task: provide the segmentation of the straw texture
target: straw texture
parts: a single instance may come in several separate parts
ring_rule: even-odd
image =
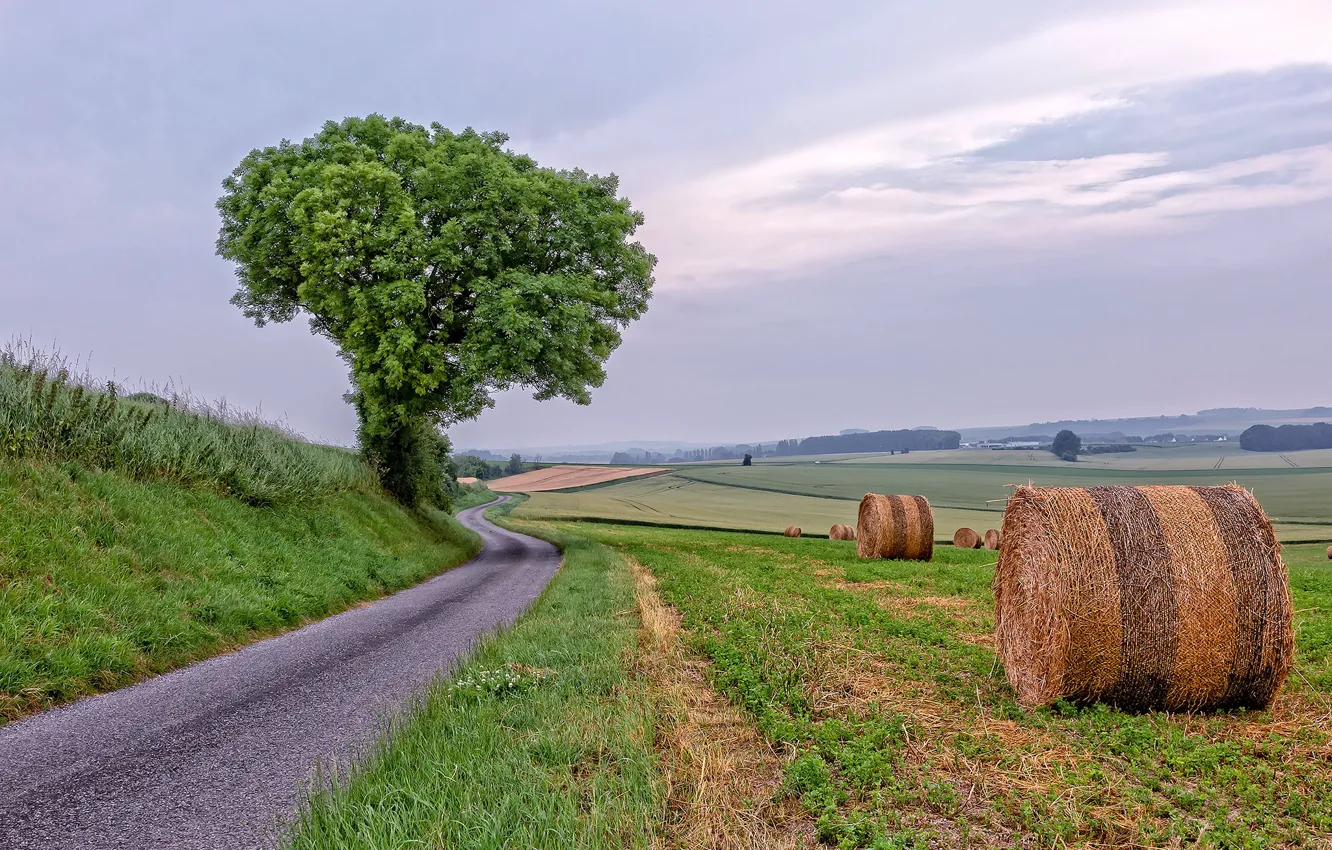
[[[934,521],[929,502],[922,496],[884,495],[870,493],[861,499],[855,533],[859,557],[930,561],[933,553]]]
[[[856,534],[853,528],[844,524],[835,524],[830,528],[829,537],[832,540],[841,540],[852,541],[856,539]]]
[[[1034,707],[1062,698],[1112,703],[1130,710],[1192,710],[1268,706],[1287,677],[1293,656],[1292,610],[1287,572],[1270,522],[1252,495],[1239,486],[1209,487],[1155,486],[1141,487],[1042,488],[1019,487],[1007,504],[1002,533],[1003,544],[994,582],[998,647],[1009,680],[1023,706]]]
[[[784,537],[799,538],[802,534],[802,530],[800,527],[792,526],[787,526],[783,532]]]
[[[1000,546],[1001,535],[999,531],[995,529],[988,529],[985,533],[983,539],[984,548],[988,550],[998,550]]]
[[[983,544],[982,538],[979,533],[972,529],[967,527],[961,527],[955,533],[953,539],[953,546],[968,549],[979,549]]]

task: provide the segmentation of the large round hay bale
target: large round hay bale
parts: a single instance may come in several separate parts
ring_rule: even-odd
[[[987,550],[998,550],[1000,546],[1001,535],[999,531],[995,529],[989,529],[984,533],[983,544]]]
[[[933,553],[934,520],[929,502],[922,496],[885,495],[872,493],[864,495],[860,504],[855,535],[858,557],[930,561]]]
[[[855,530],[849,526],[844,524],[835,524],[830,528],[829,537],[831,540],[846,541],[852,541],[856,539]]]
[[[1235,485],[1222,487],[1161,486],[1069,488],[1019,487],[1008,502],[1002,529],[1003,544],[994,581],[998,647],[1009,680],[1022,704],[1031,708],[1062,698],[1112,703],[1131,710],[1185,710],[1268,706],[1287,677],[1293,656],[1292,606],[1287,572],[1270,522],[1252,495]]]
[[[1329,546],[1327,552],[1327,556],[1329,560],[1332,560],[1332,546]]]
[[[801,537],[802,533],[801,528],[794,526],[788,526],[784,529],[783,533],[784,537],[797,538]]]
[[[953,546],[968,549],[976,549],[982,547],[982,537],[974,530],[967,527],[962,527],[957,530],[953,537]]]

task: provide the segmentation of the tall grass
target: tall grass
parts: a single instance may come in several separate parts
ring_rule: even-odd
[[[316,497],[347,490],[369,490],[377,486],[375,473],[352,451],[307,443],[283,427],[262,421],[257,415],[233,410],[224,403],[207,403],[172,389],[124,395],[115,382],[99,380],[58,354],[39,351],[26,342],[9,343],[0,353],[0,455],[55,461],[77,461],[97,469],[117,471],[138,479],[157,477],[214,489],[257,506]]]

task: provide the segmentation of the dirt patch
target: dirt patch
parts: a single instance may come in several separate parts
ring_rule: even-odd
[[[656,592],[656,579],[645,567],[630,558],[642,627],[639,638],[639,667],[649,680],[658,710],[656,741],[668,785],[665,833],[653,845],[658,848],[815,848],[814,825],[795,800],[774,801],[783,779],[786,757],[772,749],[735,706],[707,685],[707,663],[685,652],[680,639],[680,614],[662,602]]]
[[[554,466],[502,478],[489,483],[489,489],[496,492],[544,492],[586,486],[667,471],[660,468],[648,468],[589,466],[571,466]]]

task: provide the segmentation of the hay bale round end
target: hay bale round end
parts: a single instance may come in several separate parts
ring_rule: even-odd
[[[988,529],[985,533],[983,539],[984,548],[988,550],[999,550],[1001,537],[999,530],[994,529]]]
[[[1020,704],[1031,708],[1065,698],[1076,701],[1112,703],[1128,710],[1184,711],[1269,706],[1288,675],[1293,656],[1292,607],[1288,576],[1270,521],[1252,495],[1239,486],[1218,487],[1163,486],[1068,488],[1019,487],[1007,504],[1002,531],[1003,544],[994,580],[997,647]]]
[[[791,538],[798,538],[802,536],[802,531],[800,527],[792,526],[787,526],[783,532],[783,536]]]
[[[953,537],[953,544],[956,548],[975,549],[982,547],[982,538],[976,531],[968,527],[962,527],[957,530]]]
[[[858,557],[930,561],[932,557],[934,540],[934,520],[929,502],[922,496],[886,495],[869,493],[862,498],[854,533]]]
[[[854,541],[856,538],[855,530],[849,526],[844,524],[834,524],[830,529],[829,536],[830,540],[845,541]]]
[[[1329,546],[1327,552],[1327,556],[1329,560],[1332,560],[1332,546]]]

